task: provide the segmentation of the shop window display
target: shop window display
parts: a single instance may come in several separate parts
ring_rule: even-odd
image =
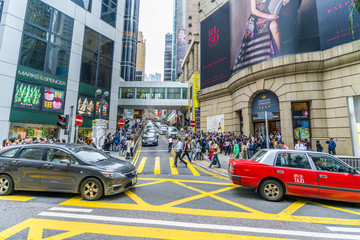
[[[10,128],[9,134],[9,138],[27,138],[34,137],[39,139],[40,138],[52,138],[57,137],[57,126],[47,125],[36,124],[20,123],[11,123]]]

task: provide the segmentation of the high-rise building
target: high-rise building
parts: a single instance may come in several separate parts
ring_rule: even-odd
[[[167,33],[165,36],[165,42],[164,61],[164,81],[171,81],[171,71],[172,53],[172,35],[171,33]]]
[[[174,0],[174,6],[173,33],[172,46],[173,50],[172,61],[172,81],[177,81],[179,76],[182,72],[181,67],[185,54],[186,48],[186,0]]]
[[[137,49],[136,68],[136,76],[135,81],[144,81],[145,71],[145,65],[146,47],[146,43],[143,37],[143,32],[140,31],[138,34]]]
[[[83,116],[83,123],[79,130],[79,135],[85,137],[92,137],[92,121],[98,118],[109,120],[109,131],[114,132],[116,128],[120,71],[112,66],[120,66],[120,61],[115,56],[121,56],[121,48],[113,47],[122,43],[115,36],[122,36],[123,8],[125,0],[59,0],[18,0],[16,1],[5,1],[6,4],[0,6],[3,10],[0,27],[0,63],[1,74],[0,83],[3,87],[0,96],[1,105],[0,110],[0,142],[8,138],[48,137],[67,138],[64,131],[57,126],[57,114],[79,114]],[[97,89],[101,89],[103,93],[107,91],[111,94],[100,109],[101,100],[94,96]],[[74,139],[75,132],[73,127],[69,138]],[[75,126],[74,120],[70,119],[70,126]]]
[[[138,32],[139,14],[140,0],[125,0],[124,23],[123,42],[123,46],[121,62],[121,77],[126,81],[136,81],[136,64],[137,48]]]
[[[147,80],[149,81],[156,82],[160,82],[161,80],[161,73],[156,73],[152,74],[148,74]]]

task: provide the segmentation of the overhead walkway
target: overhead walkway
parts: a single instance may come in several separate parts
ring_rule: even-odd
[[[188,83],[178,82],[120,82],[119,97],[119,106],[126,109],[158,109],[181,110],[188,107]]]

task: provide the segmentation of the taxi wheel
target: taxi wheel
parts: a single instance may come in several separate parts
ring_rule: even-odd
[[[94,178],[88,178],[81,184],[80,191],[82,198],[89,201],[93,201],[97,200],[103,196],[103,188],[101,183],[98,179]]]
[[[14,189],[13,181],[11,177],[7,175],[0,175],[0,196],[8,195],[12,193]]]
[[[267,180],[262,183],[259,188],[259,192],[260,196],[266,200],[271,201],[279,201],[283,198],[284,194],[284,190],[283,187],[280,182],[270,179],[271,180]]]

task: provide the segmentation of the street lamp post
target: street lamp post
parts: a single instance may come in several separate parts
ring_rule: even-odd
[[[103,92],[105,93],[103,94],[101,89],[97,89],[95,93],[95,97],[100,100],[99,113],[99,119],[101,119],[101,117],[103,105],[105,102],[105,100],[109,98],[109,92],[107,91]]]

